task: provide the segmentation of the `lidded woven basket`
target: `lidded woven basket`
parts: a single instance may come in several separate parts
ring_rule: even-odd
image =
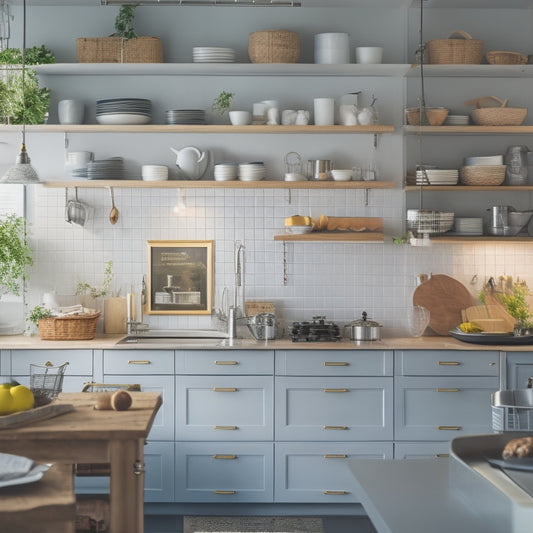
[[[248,52],[251,63],[296,63],[300,56],[300,38],[298,33],[287,30],[264,30],[251,33],[249,36]]]
[[[428,42],[427,44],[429,56],[429,63],[434,64],[480,64],[483,58],[483,41],[478,39],[474,39],[467,32],[460,30],[456,30],[450,34],[448,38],[444,39],[435,39]],[[460,36],[460,38],[451,38],[456,35]]]

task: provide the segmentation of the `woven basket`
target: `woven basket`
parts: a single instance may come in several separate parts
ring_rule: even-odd
[[[39,335],[42,340],[89,340],[95,337],[96,330],[98,319],[100,315],[100,310],[90,314],[43,318],[38,321]]]
[[[448,108],[437,107],[439,108],[425,108],[425,112],[429,125],[434,126],[439,126],[443,124],[447,117],[449,112]],[[406,108],[406,117],[408,124],[413,125],[420,125],[420,108]]]
[[[476,109],[471,112],[471,118],[474,124],[488,126],[517,126],[522,124],[527,114],[527,108],[495,107],[485,107]]]
[[[77,62],[84,63],[163,63],[163,48],[161,40],[154,37],[142,36],[136,38],[127,40],[120,37],[90,38],[78,38],[76,41],[76,56]]]
[[[489,64],[500,65],[526,64],[528,60],[527,56],[518,52],[506,51],[490,51],[486,53],[486,59]]]
[[[248,55],[252,63],[296,63],[300,56],[300,38],[298,33],[286,30],[265,30],[254,32],[249,35]]]
[[[500,185],[504,182],[505,178],[506,165],[471,165],[469,166],[461,166],[459,173],[461,182],[463,185],[476,186],[495,186]]]
[[[451,33],[447,39],[437,39],[429,41],[427,44],[429,56],[429,63],[434,64],[480,64],[483,58],[483,40],[474,39],[467,33],[461,30],[458,30]],[[453,39],[453,35],[459,35],[463,38]]]

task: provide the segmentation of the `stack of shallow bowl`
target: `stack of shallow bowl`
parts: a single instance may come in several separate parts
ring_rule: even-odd
[[[506,165],[503,164],[503,155],[497,155],[495,156],[478,156],[468,157],[464,159],[464,164],[460,170],[460,180],[463,185],[476,186],[494,186],[501,185],[505,179],[505,175]]]
[[[141,171],[142,169],[142,179],[145,181],[161,181],[168,180],[168,167],[163,165],[143,165]]]
[[[206,124],[206,114],[205,110],[185,109],[178,110],[166,110],[166,124],[197,124],[201,125]]]
[[[235,62],[236,55],[235,50],[231,48],[211,47],[193,47],[193,63],[228,63]]]
[[[239,180],[244,181],[259,181],[263,179],[266,175],[266,170],[263,162],[253,162],[247,163],[239,164],[239,170],[238,174]]]
[[[214,177],[216,181],[228,181],[235,180],[238,175],[238,168],[236,163],[227,162],[229,163],[224,163],[214,165]]]
[[[139,98],[113,98],[109,99],[101,99],[96,101],[96,120],[99,124],[116,125],[136,125],[149,123],[151,120],[152,107],[151,100]]]

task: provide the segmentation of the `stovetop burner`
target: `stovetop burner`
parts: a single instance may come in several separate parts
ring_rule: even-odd
[[[293,322],[291,328],[290,335],[293,342],[330,342],[339,341],[341,337],[338,326],[332,322],[326,321],[325,316],[314,316],[311,322],[307,321],[299,322]]]

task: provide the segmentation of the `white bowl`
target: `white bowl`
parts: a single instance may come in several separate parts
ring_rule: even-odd
[[[350,169],[335,169],[331,170],[331,175],[335,181],[350,181],[352,178],[352,170]]]
[[[286,226],[286,229],[287,233],[296,234],[305,234],[310,233],[313,229],[312,225],[294,225],[292,226]]]
[[[252,118],[251,112],[247,111],[229,111],[229,117],[232,125],[247,125],[251,124]]]

